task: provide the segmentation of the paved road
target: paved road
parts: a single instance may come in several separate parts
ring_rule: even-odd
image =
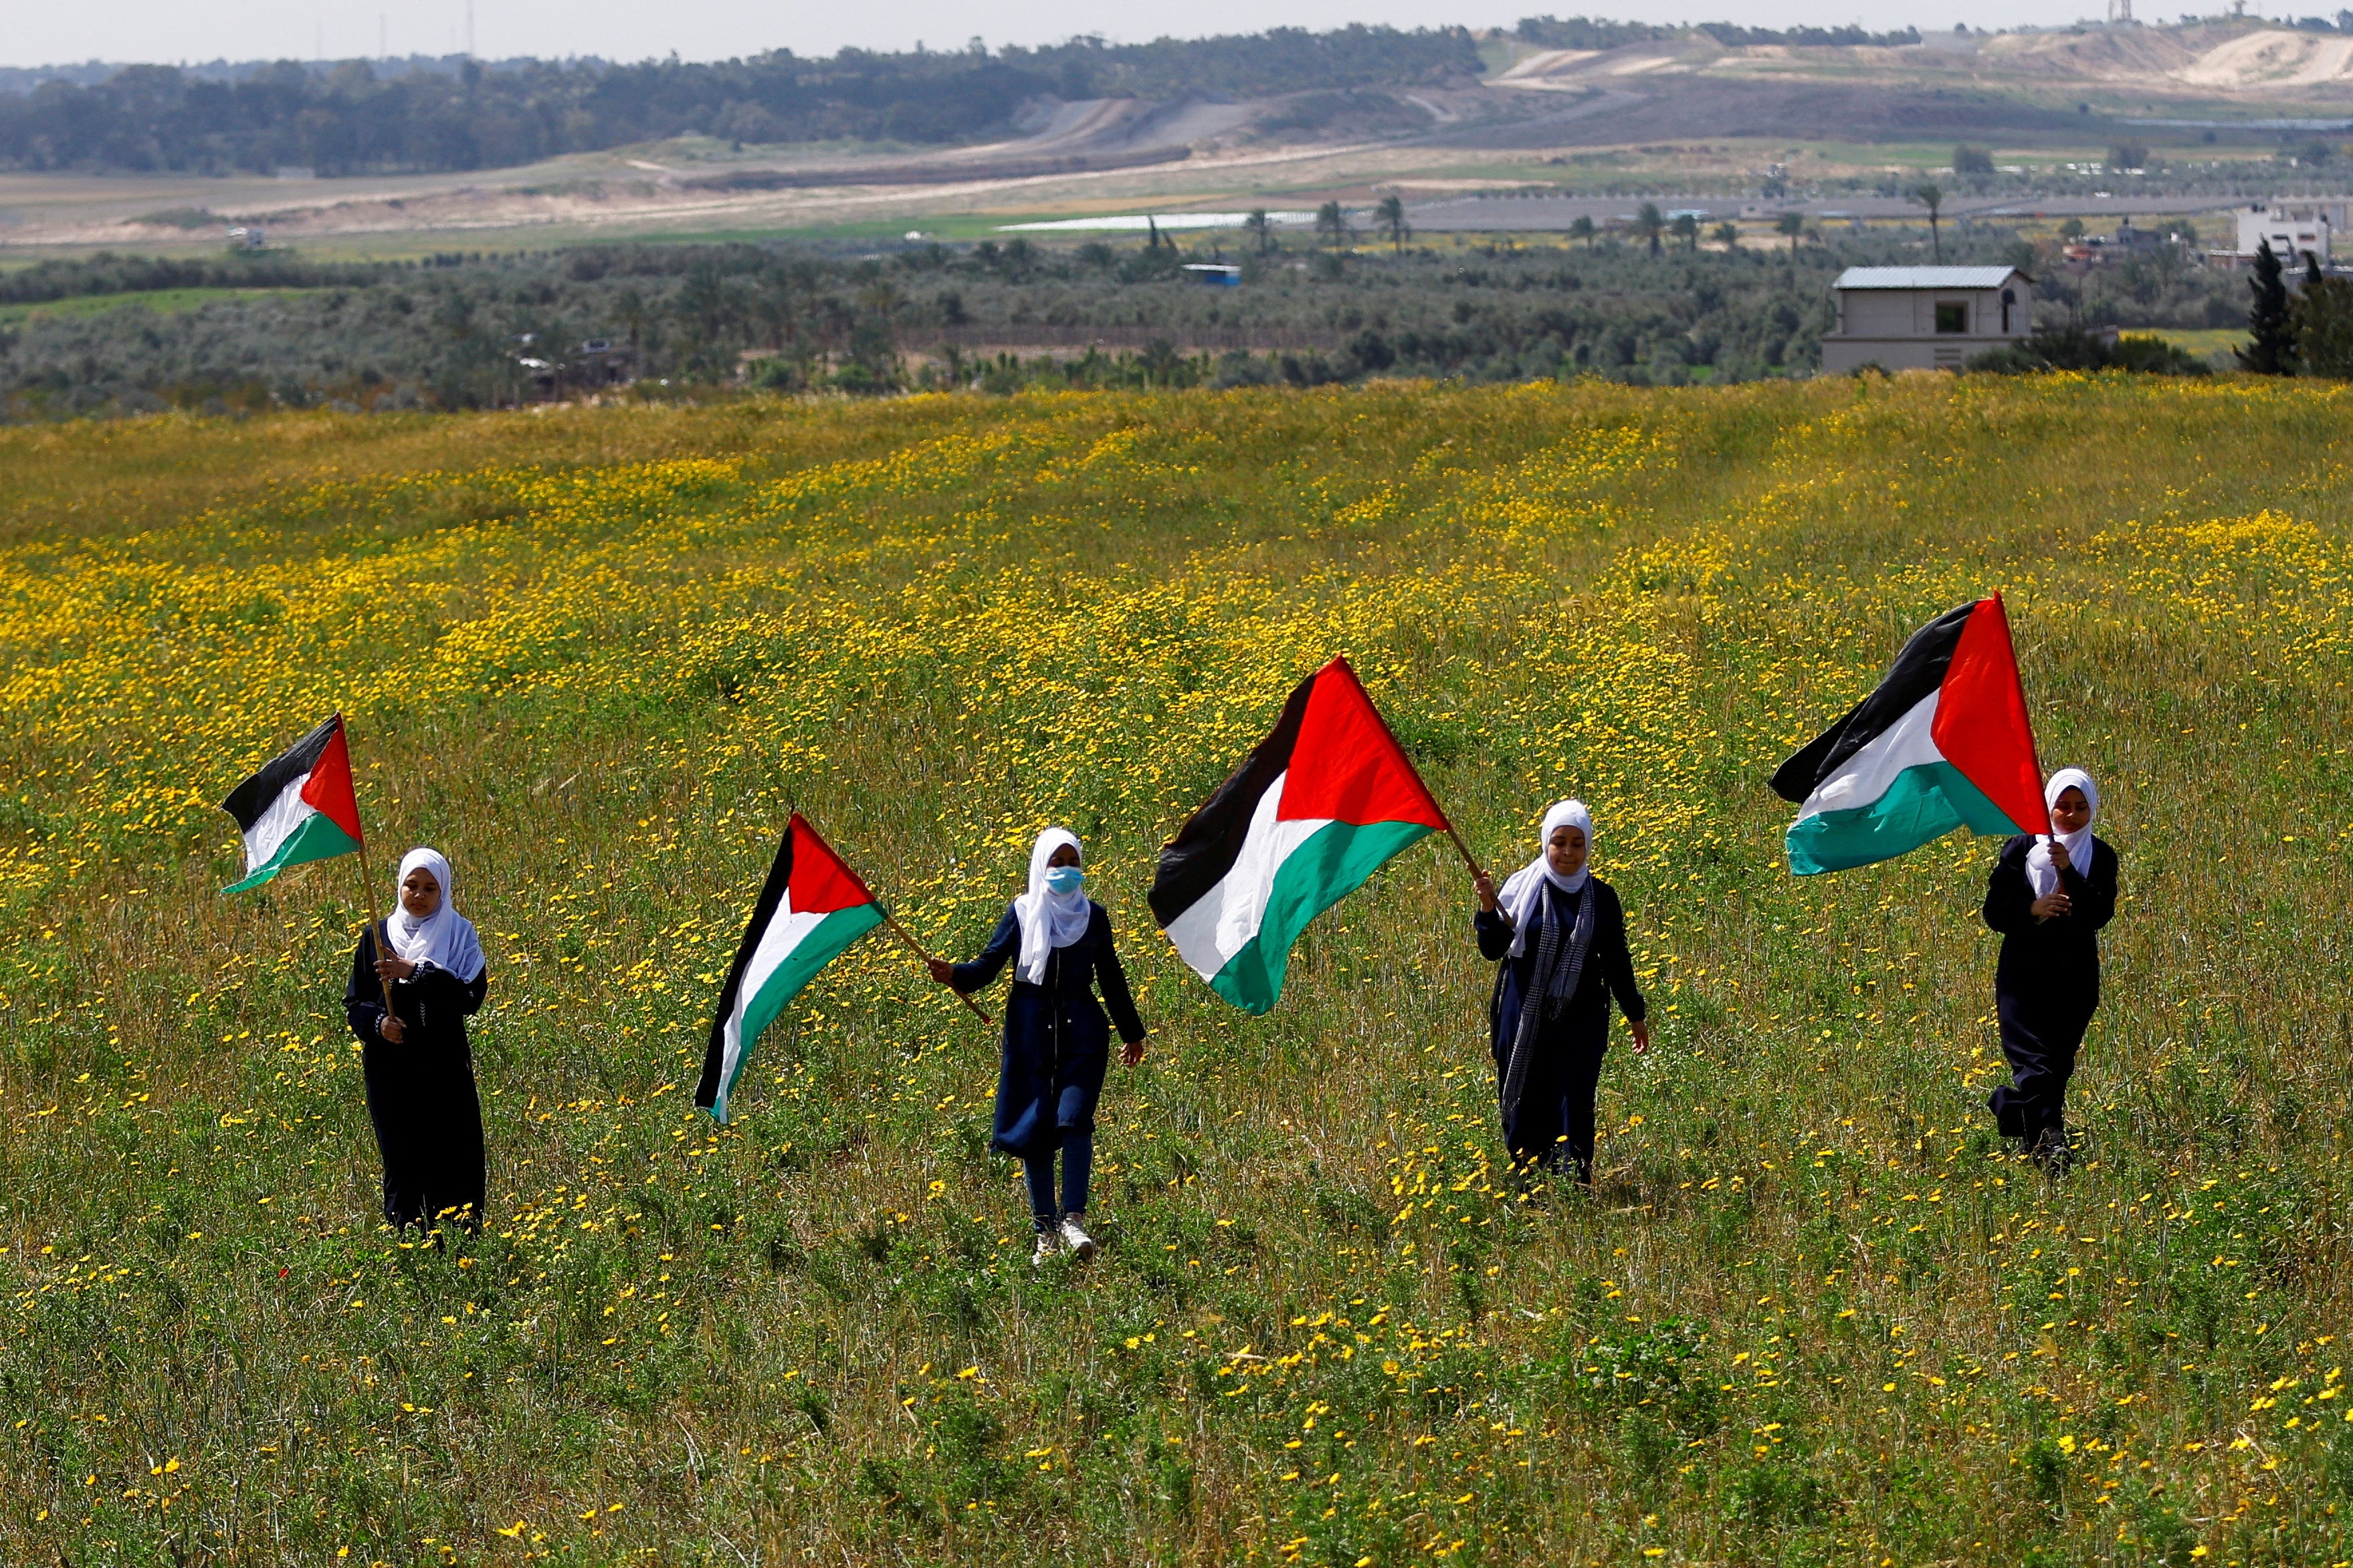
[[[1769,220],[1794,209],[1814,221],[1925,219],[1926,208],[1904,199],[1867,195],[1795,202],[1719,196],[1593,197],[1540,195],[1461,197],[1409,205],[1409,219],[1422,232],[1563,232],[1580,216],[1600,224],[1632,218],[1645,200],[1652,201],[1668,216],[1689,210],[1708,224],[1734,219]],[[2217,213],[2253,202],[2253,196],[2006,196],[1951,198],[1941,208],[1945,218],[2016,219],[2079,217],[2088,219]]]

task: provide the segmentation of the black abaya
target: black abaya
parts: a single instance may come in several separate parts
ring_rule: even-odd
[[[1547,883],[1542,904],[1528,918],[1559,920],[1564,933],[1573,927],[1582,898],[1597,900],[1590,944],[1577,988],[1557,1016],[1541,1019],[1518,1104],[1503,1106],[1504,1140],[1515,1161],[1553,1165],[1566,1152],[1582,1178],[1589,1178],[1595,1145],[1595,1094],[1609,1029],[1609,1002],[1613,994],[1630,1023],[1643,1020],[1648,1012],[1635,979],[1620,901],[1609,884],[1593,878],[1578,895],[1567,895]],[[1541,934],[1533,931],[1519,957],[1508,957],[1514,930],[1502,913],[1481,910],[1473,918],[1481,955],[1501,964],[1491,1003],[1491,1049],[1496,1064],[1499,1089],[1504,1083],[1525,999],[1535,986]]]
[[[482,1121],[465,1020],[481,1006],[487,989],[487,970],[466,982],[438,966],[427,965],[391,986],[393,1006],[405,1034],[397,1045],[380,1037],[385,995],[377,979],[375,932],[369,931],[356,947],[344,1003],[349,1026],[362,1045],[367,1103],[384,1167],[384,1215],[395,1228],[450,1223],[479,1229],[485,1204],[486,1172]]]
[[[2031,1150],[2051,1135],[2063,1136],[2064,1097],[2081,1045],[2098,1003],[2100,976],[2097,933],[2112,919],[2116,903],[2118,858],[2111,847],[2094,836],[2088,867],[2061,871],[2058,883],[2073,902],[2072,913],[2042,920],[2031,912],[2034,896],[2026,864],[2036,838],[2022,835],[2009,840],[1992,870],[1983,909],[1985,923],[2004,937],[1994,982],[2001,1046],[2012,1070],[2012,1081],[1995,1089],[1988,1101],[2004,1135],[2023,1138]]]

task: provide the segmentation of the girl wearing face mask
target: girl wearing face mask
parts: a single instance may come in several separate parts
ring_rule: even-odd
[[[1114,1024],[1124,1043],[1123,1060],[1132,1068],[1144,1060],[1145,1037],[1114,944],[1108,915],[1084,893],[1080,840],[1062,828],[1039,833],[1032,848],[1027,893],[1012,901],[981,955],[966,964],[931,961],[933,978],[967,995],[987,985],[1009,961],[1017,966],[1007,1005],[992,1147],[1024,1162],[1036,1235],[1033,1263],[1041,1264],[1063,1247],[1082,1259],[1092,1257],[1096,1245],[1083,1226],[1092,1152],[1093,1111],[1107,1065],[1109,1029]],[[1062,1165],[1061,1202],[1056,1203],[1054,1161],[1059,1149]]]
[[[1483,871],[1474,879],[1481,904],[1473,922],[1482,956],[1501,965],[1491,1004],[1491,1048],[1496,1066],[1504,1135],[1515,1163],[1556,1170],[1564,1152],[1573,1163],[1577,1182],[1590,1185],[1594,1152],[1595,1094],[1609,1029],[1609,1002],[1613,994],[1630,1023],[1637,1053],[1648,1046],[1647,1005],[1636,984],[1620,902],[1613,889],[1588,871],[1592,821],[1583,803],[1568,799],[1556,804],[1543,819],[1537,857],[1510,877],[1500,890]]]
[[[2008,841],[1990,875],[1982,919],[2003,938],[1994,983],[2000,1039],[2014,1078],[1993,1091],[1989,1102],[2005,1136],[2021,1139],[2025,1152],[2053,1170],[2063,1170],[2073,1158],[2063,1118],[2064,1095],[2080,1047],[2099,999],[2098,931],[2113,918],[2117,896],[2118,858],[2112,847],[2090,831],[2099,804],[2096,785],[2085,771],[2067,767],[2052,775],[2045,788],[2053,836],[2021,835]]]
[[[465,1020],[481,1006],[488,988],[485,960],[474,927],[450,905],[453,877],[449,862],[434,849],[418,847],[402,859],[394,915],[362,937],[354,955],[344,1002],[348,1025],[361,1044],[367,1105],[383,1161],[384,1218],[392,1226],[480,1228],[486,1182],[483,1130]]]

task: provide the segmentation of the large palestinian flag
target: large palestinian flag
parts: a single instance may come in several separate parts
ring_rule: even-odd
[[[222,804],[237,823],[244,839],[247,875],[224,892],[244,891],[267,882],[289,867],[358,851],[363,837],[342,714],[330,718],[243,783]]]
[[[793,814],[719,999],[694,1102],[725,1122],[732,1093],[760,1035],[818,971],[883,919],[883,911],[870,890],[797,812]]]
[[[1279,997],[1292,943],[1315,916],[1361,884],[1380,864],[1448,823],[1344,658],[1333,660],[1293,689],[1274,729],[1163,849],[1150,899],[1152,911],[1186,962],[1228,1000],[1249,1014],[1266,1013]]]
[[[1782,764],[1770,782],[1778,795],[1801,806],[1786,839],[1791,870],[1801,875],[1848,868],[1901,855],[1965,826],[1980,836],[2050,832],[2039,766],[2006,614],[1999,595],[1947,612],[1913,635],[1879,686],[1837,723]]]

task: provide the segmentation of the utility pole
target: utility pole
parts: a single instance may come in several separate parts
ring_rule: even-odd
[[[466,16],[466,57],[470,59],[475,58],[475,14],[474,0],[467,0]]]

